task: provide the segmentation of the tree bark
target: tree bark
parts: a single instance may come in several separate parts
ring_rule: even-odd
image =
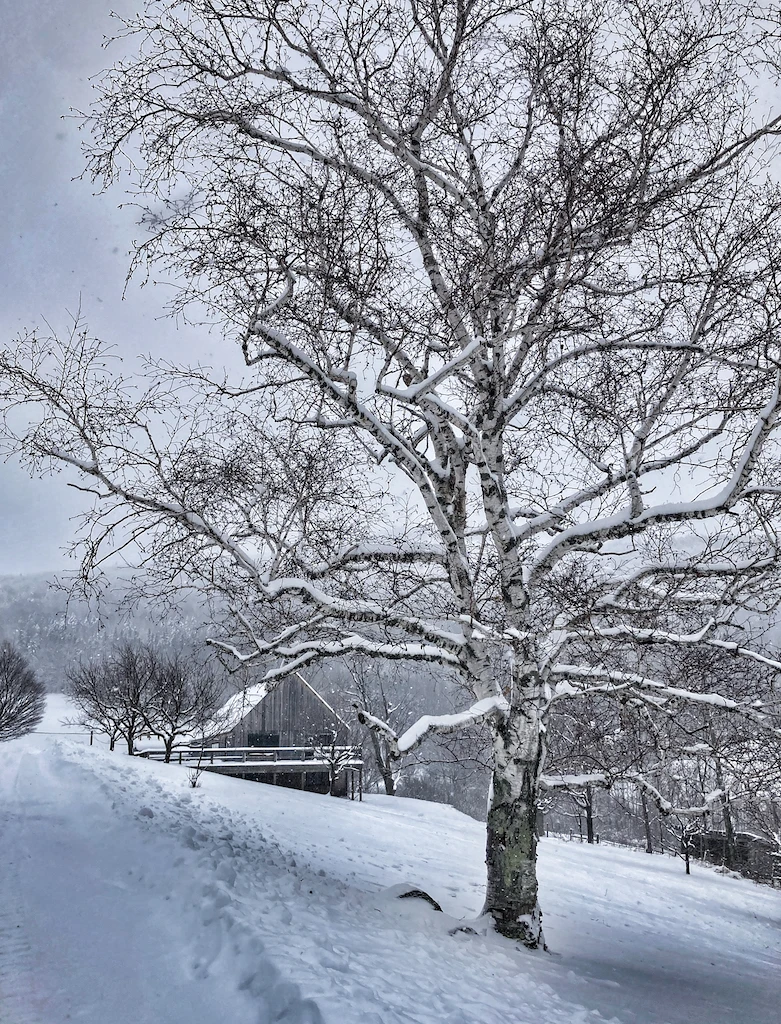
[[[381,772],[386,794],[389,796],[395,796],[396,792],[396,783],[391,769],[382,767]]]
[[[735,833],[728,796],[726,794],[726,788],[722,764],[720,759],[717,755],[714,759],[716,784],[722,791],[720,802],[725,834],[724,855],[724,865],[731,870],[735,870],[736,858],[736,848]]]
[[[386,795],[390,796],[394,796],[396,792],[396,784],[386,751],[384,751],[379,738],[375,732],[371,732],[370,735],[374,751],[376,763],[384,784]]]
[[[585,788],[585,810],[586,816],[587,838],[588,844],[594,844],[594,829],[593,806],[593,788],[588,784]]]
[[[537,714],[513,709],[504,721],[495,725],[493,731],[494,765],[487,823],[487,888],[484,912],[491,914],[500,933],[531,948],[544,947],[536,870],[537,835],[536,824],[538,785],[545,754],[544,732]]]
[[[644,790],[640,794],[644,829],[645,833],[646,845],[645,852],[648,854],[653,854],[653,843],[650,819],[648,808],[647,800]]]

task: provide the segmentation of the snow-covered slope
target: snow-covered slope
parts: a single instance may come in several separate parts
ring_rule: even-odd
[[[541,858],[546,934],[554,954],[530,954],[493,934],[451,933],[463,919],[479,913],[483,867],[483,826],[446,806],[374,796],[361,804],[204,774],[199,790],[189,789],[185,771],[43,734],[4,745],[0,759],[0,809],[5,863],[0,878],[0,1020],[5,1024],[207,1024],[321,1024],[583,1024],[608,1020],[629,1024],[778,1024],[781,1001],[781,894],[695,866],[687,879],[679,861],[613,849],[543,841]],[[440,915],[419,900],[398,900],[387,889],[401,882],[425,888],[444,906]]]

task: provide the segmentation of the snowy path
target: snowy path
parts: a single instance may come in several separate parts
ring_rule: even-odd
[[[144,877],[155,843],[126,824],[112,819],[110,801],[97,783],[89,790],[80,783],[81,769],[58,762],[56,775],[51,770],[51,758],[27,752],[18,761],[15,772],[2,772],[2,830],[4,855],[0,891],[3,918],[0,922],[0,1018],[4,1024],[59,1024],[66,1021],[123,1024],[156,1020],[186,1020],[201,1024],[222,1020],[226,1001],[235,1000],[234,990],[198,980],[179,955],[185,939],[169,909],[164,886]],[[253,1020],[250,1006],[236,1007],[245,1012],[235,1020]],[[171,1004],[182,1009],[169,1017]]]
[[[5,854],[0,885],[0,1020],[5,1024],[154,1024],[280,1022],[303,1024],[592,1024],[607,1020],[635,1024],[778,1024],[781,1001],[781,900],[779,894],[700,869],[687,881],[678,862],[605,848],[589,849],[551,842],[543,844],[543,892],[548,937],[559,956],[531,955],[494,936],[448,935],[457,918],[477,913],[481,898],[483,826],[446,807],[376,797],[362,805],[208,775],[197,791],[187,788],[185,771],[41,737],[4,745],[0,771],[0,803]],[[437,914],[417,901],[397,901],[381,890],[399,881],[421,885],[439,899],[447,913]]]

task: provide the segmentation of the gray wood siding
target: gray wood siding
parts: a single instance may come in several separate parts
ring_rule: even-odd
[[[347,730],[319,699],[293,675],[282,681],[272,692],[244,717],[242,721],[232,730],[219,736],[218,741],[219,746],[248,746],[250,734],[279,734],[279,746],[307,746],[312,744],[312,739],[336,730],[338,744],[347,743]]]

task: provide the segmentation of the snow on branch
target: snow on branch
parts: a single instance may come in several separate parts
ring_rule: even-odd
[[[749,706],[719,694],[709,692],[703,693],[667,685],[660,681],[634,673],[609,669],[599,666],[584,666],[559,663],[551,667],[551,673],[562,680],[556,687],[552,700],[580,695],[590,692],[600,692],[606,694],[634,694],[640,697],[657,697],[656,703],[665,703],[671,699],[706,705],[740,715],[776,736],[781,736],[781,730],[774,726],[770,717],[755,707]],[[577,683],[594,684],[582,686]]]
[[[341,552],[330,560],[309,568],[309,575],[313,578],[322,578],[339,569],[355,566],[361,570],[366,564],[377,562],[419,563],[445,564],[446,556],[444,549],[430,546],[403,544],[360,543],[355,544]]]
[[[728,481],[713,496],[687,502],[672,502],[649,507],[636,514],[630,506],[613,515],[574,525],[564,530],[540,550],[529,573],[530,581],[550,569],[570,551],[581,550],[597,550],[607,541],[612,541],[642,533],[651,525],[711,518],[724,514],[744,497],[751,475],[765,443],[776,425],[781,409],[781,374],[777,372],[771,396],[759,414]]]
[[[690,634],[675,634],[664,631],[647,628],[634,628],[624,624],[613,627],[599,627],[595,629],[596,635],[602,638],[615,638],[628,637],[640,643],[667,643],[677,645],[693,645],[702,644],[729,652],[739,657],[745,657],[775,669],[781,671],[781,662],[745,647],[733,641],[726,641],[706,636],[716,625],[715,620],[709,620],[702,629]]]
[[[465,363],[477,352],[484,343],[484,339],[478,336],[467,343],[459,353],[428,376],[419,382],[404,389],[384,387],[384,393],[402,400],[414,402],[433,389],[442,381],[446,379]]]
[[[713,804],[722,799],[726,794],[724,790],[717,789],[704,796],[704,803],[698,806],[684,807],[677,807],[664,797],[656,787],[638,773],[624,773],[621,777],[632,783],[649,797],[662,815],[667,816],[687,817],[694,818],[710,812]]]
[[[257,660],[262,654],[271,653],[283,660],[281,664],[266,671],[261,681],[267,681],[281,678],[316,660],[354,653],[359,653],[372,657],[399,660],[424,661],[460,668],[460,661],[447,651],[434,645],[399,641],[395,643],[376,642],[356,634],[351,634],[337,640],[312,640],[289,646],[279,646],[268,651],[251,651],[244,654],[233,644],[211,637],[206,642],[211,646],[226,653],[244,663]]]
[[[417,748],[431,735],[444,735],[456,732],[494,717],[501,717],[509,713],[509,704],[503,696],[493,696],[479,701],[463,712],[438,716],[423,716],[400,736],[384,721],[372,715],[358,705],[354,704],[359,722],[371,730],[382,734],[386,740],[392,757],[398,759]]]
[[[662,815],[693,818],[698,817],[712,810],[712,805],[722,799],[726,794],[724,790],[717,789],[704,796],[704,802],[700,805],[683,807],[674,805],[662,795],[659,789],[637,772],[619,772],[553,776],[543,775],[540,779],[540,786],[544,791],[581,789],[591,785],[608,789],[617,781],[628,781],[649,796]]]
[[[609,788],[611,780],[605,773],[593,773],[589,774],[577,774],[553,776],[544,774],[540,778],[540,785],[543,790],[548,790],[582,788],[589,786],[597,786],[605,788]]]

